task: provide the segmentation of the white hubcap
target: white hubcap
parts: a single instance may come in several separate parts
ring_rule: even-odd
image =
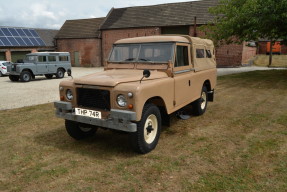
[[[206,93],[203,91],[201,97],[202,101],[201,103],[201,107],[202,111],[206,106],[206,103],[207,97]]]
[[[151,116],[150,114],[146,120],[144,127],[144,138],[146,142],[146,143],[151,144],[155,139],[157,134],[158,128],[158,124],[157,117],[153,114],[151,114]]]

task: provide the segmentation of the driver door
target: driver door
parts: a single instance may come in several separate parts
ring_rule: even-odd
[[[175,107],[188,103],[190,99],[190,92],[189,94],[191,83],[190,78],[191,74],[191,70],[190,51],[190,46],[186,44],[181,43],[177,43],[175,52],[176,52],[175,56],[174,69],[173,74],[174,72],[174,77],[175,95],[174,93],[175,101]]]

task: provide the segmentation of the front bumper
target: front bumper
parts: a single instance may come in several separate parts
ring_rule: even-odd
[[[55,101],[54,105],[56,109],[56,115],[57,117],[73,121],[92,125],[99,126],[104,128],[108,128],[128,132],[135,132],[137,131],[137,127],[136,123],[132,122],[136,120],[136,113],[131,111],[119,110],[111,109],[108,119],[99,119],[88,117],[75,115],[75,113],[71,103],[67,102],[59,101]]]

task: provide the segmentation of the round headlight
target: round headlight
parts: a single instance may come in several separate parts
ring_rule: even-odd
[[[125,96],[120,94],[120,95],[117,96],[117,102],[119,106],[124,107],[127,105],[127,100]]]
[[[73,95],[72,90],[68,89],[67,89],[66,93],[66,97],[68,100],[72,100],[73,99]]]

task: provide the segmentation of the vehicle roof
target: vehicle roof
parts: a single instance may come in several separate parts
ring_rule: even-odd
[[[181,36],[146,36],[142,37],[138,37],[122,39],[115,42],[115,44],[119,44],[134,43],[141,43],[158,42],[182,42],[189,43],[189,41],[185,38]]]
[[[213,42],[211,40],[207,39],[202,39],[197,37],[193,37],[186,35],[158,35],[154,36],[151,36],[139,37],[122,39],[115,42],[114,44],[119,44],[138,43],[142,43],[161,42],[180,42],[185,43],[202,44],[208,46],[213,46]]]
[[[66,55],[70,53],[68,52],[34,52],[36,53],[31,53],[27,54],[28,56],[39,55]]]

